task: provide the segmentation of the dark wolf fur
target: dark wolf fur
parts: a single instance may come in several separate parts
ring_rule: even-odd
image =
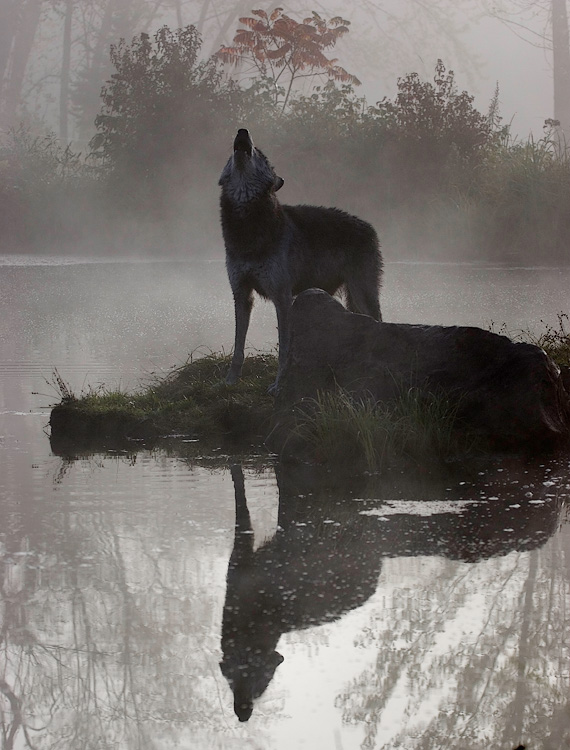
[[[275,193],[284,184],[263,153],[254,146],[247,129],[240,129],[234,141],[234,151],[223,170],[219,182],[221,189],[221,221],[226,250],[226,265],[234,299],[236,328],[233,358],[226,380],[234,384],[240,377],[244,356],[244,346],[252,308],[254,291],[275,303],[278,323],[279,365],[277,384],[286,359],[289,331],[289,312],[293,296],[308,288],[318,287],[332,294],[342,290],[345,294],[348,309],[381,320],[378,296],[381,283],[382,261],[377,234],[370,224],[338,209],[303,205],[289,206],[280,204]]]

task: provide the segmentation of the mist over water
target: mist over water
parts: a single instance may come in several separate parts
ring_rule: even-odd
[[[211,351],[230,351],[233,344],[233,303],[222,256],[210,261],[122,262],[48,257],[4,256],[0,262],[0,313],[4,322],[0,335],[4,371],[13,368],[14,374],[22,366],[39,377],[25,396],[27,408],[33,408],[32,390],[45,390],[40,381],[49,377],[55,366],[74,391],[98,385],[133,387],[152,373],[160,373],[184,363],[188,357]],[[557,314],[564,310],[570,277],[568,269],[446,263],[390,261],[386,262],[381,302],[386,322],[444,325],[475,325],[516,336],[524,332],[539,335],[547,325],[555,326]],[[257,298],[247,342],[250,351],[274,349],[278,341],[274,306]]]

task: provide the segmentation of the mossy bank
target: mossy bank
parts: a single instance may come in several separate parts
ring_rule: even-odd
[[[136,392],[112,391],[99,389],[75,397],[56,372],[54,377],[61,394],[61,402],[53,408],[50,418],[52,444],[59,446],[65,443],[86,447],[103,447],[120,443],[140,441],[150,445],[167,438],[196,439],[209,447],[239,444],[244,447],[261,445],[269,428],[274,401],[267,392],[276,375],[278,359],[269,353],[246,357],[242,379],[237,385],[227,386],[224,380],[230,361],[230,356],[215,354],[189,360],[185,365],[173,370],[162,380],[154,380]]]

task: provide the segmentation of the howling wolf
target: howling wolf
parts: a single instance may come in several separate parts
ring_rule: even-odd
[[[289,206],[280,204],[275,194],[284,183],[263,153],[254,146],[248,130],[240,128],[234,141],[233,152],[223,170],[219,182],[221,189],[221,221],[226,250],[226,265],[235,305],[235,342],[232,362],[225,382],[236,383],[241,374],[244,357],[244,348],[253,302],[253,291],[273,302],[276,308],[278,327],[279,363],[277,379],[270,390],[275,393],[286,359],[289,334],[289,313],[293,297],[305,289],[316,287],[333,294],[343,290],[349,310],[369,315],[380,322],[379,292],[382,274],[382,260],[377,234],[370,224],[338,209],[303,205]]]

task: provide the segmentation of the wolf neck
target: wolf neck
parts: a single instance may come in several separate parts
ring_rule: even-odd
[[[274,195],[266,195],[260,198],[243,203],[236,203],[223,193],[221,199],[221,210],[222,228],[227,249],[230,254],[234,252],[251,256],[256,255],[265,255],[275,250],[275,244],[282,230],[284,221],[284,215],[282,206]]]

